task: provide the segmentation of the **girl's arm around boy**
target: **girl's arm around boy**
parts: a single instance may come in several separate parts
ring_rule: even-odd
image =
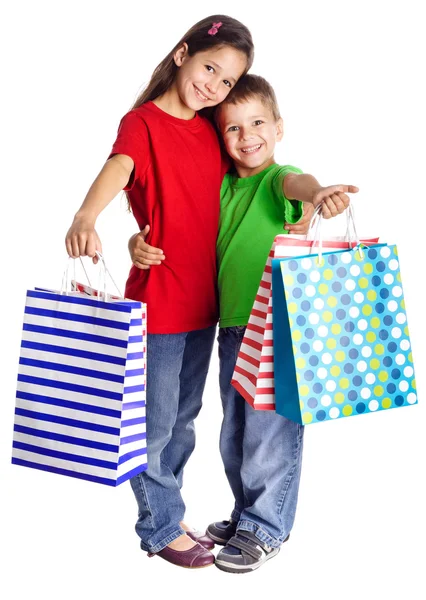
[[[290,173],[283,179],[283,192],[285,197],[290,200],[298,200],[304,202],[304,214],[301,220],[295,224],[285,223],[285,229],[293,234],[306,234],[313,214],[313,209],[321,205],[321,214],[326,220],[342,213],[349,206],[350,200],[347,193],[357,193],[359,189],[355,186],[342,184],[322,187],[313,175]],[[160,265],[165,258],[162,250],[149,245],[144,241],[150,230],[149,224],[142,231],[135,234],[130,238],[128,246],[132,262],[138,268],[144,270],[148,269],[153,265]]]

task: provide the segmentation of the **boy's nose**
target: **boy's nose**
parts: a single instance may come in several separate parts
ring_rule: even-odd
[[[251,129],[247,128],[241,128],[240,131],[240,138],[242,141],[251,139],[253,136]]]

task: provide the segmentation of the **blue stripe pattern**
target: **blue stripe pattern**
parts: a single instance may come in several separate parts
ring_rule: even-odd
[[[78,358],[82,358],[90,360],[125,366],[126,362],[126,358],[117,357],[94,352],[85,351],[61,346],[39,343],[23,340],[21,344],[22,348],[57,354],[61,354]],[[128,354],[127,359],[128,361],[130,356]]]
[[[135,418],[127,420],[123,420],[121,424],[123,428],[124,427],[127,427],[140,424],[146,423],[146,417],[138,417],[140,418]]]
[[[78,339],[83,341],[118,347],[124,348],[128,347],[128,340],[122,340],[79,332],[70,331],[62,329],[40,326],[24,323],[23,330],[31,332],[68,338],[73,339]],[[142,341],[142,336],[139,336],[139,339],[134,341]]]
[[[58,294],[47,292],[49,293],[33,291],[27,291],[27,297],[47,300],[57,302],[61,302],[98,308],[105,310],[110,310],[118,312],[131,313],[132,308],[139,308],[140,303],[126,301],[125,303],[96,300],[89,298],[85,298],[74,296],[70,296],[63,294]]]
[[[123,475],[117,478],[117,486],[128,480],[133,477],[139,474],[147,469],[147,464],[144,465],[140,467],[135,468]]]
[[[53,466],[40,464],[13,457],[12,460],[12,464],[23,466],[56,474],[62,475],[97,483],[107,485],[111,487],[116,487],[134,476],[147,469],[147,465],[141,465],[119,477],[116,480],[84,473],[77,472]]]
[[[66,373],[114,382],[117,383],[124,383],[124,377],[122,376],[95,370],[56,363],[26,358],[21,358],[19,363],[25,366],[34,367],[40,369],[44,369]]]
[[[24,313],[36,316],[58,319],[94,325],[109,328],[117,329],[125,331],[129,330],[129,323],[125,323],[102,318],[59,311],[45,309],[41,309],[27,306]]]
[[[144,375],[145,371],[142,367],[141,369],[139,369],[129,370],[125,371],[125,377],[131,377],[140,376]]]
[[[142,325],[142,319],[132,319],[130,322],[130,326],[132,327],[139,326],[141,327]]]
[[[146,439],[146,432],[144,433],[136,434],[122,438],[120,442],[120,445],[124,445],[132,442],[141,440]]]
[[[49,439],[75,445],[97,449],[113,453],[118,453],[119,446],[94,441],[70,436],[48,431],[44,431],[20,425],[14,425],[14,431],[36,437],[45,439]]]
[[[135,450],[128,453],[119,457],[118,465],[119,464],[120,465],[130,460],[135,457],[145,455],[147,452],[147,448],[142,448]]]
[[[135,353],[128,353],[127,356],[127,360],[131,360],[142,359],[144,358],[144,353],[142,352],[137,352]]]
[[[145,385],[143,384],[140,385],[127,387],[124,388],[124,394],[129,394],[142,391],[145,391]]]
[[[90,457],[81,456],[65,452],[58,451],[47,448],[43,448],[30,444],[14,441],[13,446],[14,448],[42,455],[56,458],[62,460],[95,466],[107,469],[116,470],[117,466],[115,463]]]
[[[104,484],[114,487],[147,469],[145,399],[145,379],[146,342],[145,338],[146,318],[141,303],[125,301],[103,301],[93,296],[89,287],[84,294],[65,295],[41,289],[28,292],[23,329],[16,401],[12,463],[18,465]]]
[[[80,411],[88,413],[103,415],[119,419],[121,416],[121,411],[106,408],[102,406],[95,406],[88,404],[44,396],[20,391],[18,391],[16,397],[20,399],[35,402],[42,404],[66,408],[76,411]],[[127,406],[128,405],[123,405],[123,411]],[[129,403],[129,405],[138,403]],[[143,402],[143,406],[145,406],[145,402]]]
[[[62,424],[66,426],[79,428],[112,435],[120,435],[120,427],[113,427],[87,422],[80,420],[37,412],[24,409],[16,408],[15,410],[15,414],[25,417],[33,419],[37,421],[44,421]]]
[[[122,405],[122,407],[123,411],[138,408],[142,408],[146,406],[146,402],[144,401],[137,401],[133,402],[129,402]]]
[[[18,381],[26,383],[60,389],[100,397],[106,398],[119,401],[122,399],[122,394],[117,393],[90,387],[65,383],[67,382],[60,382],[42,378],[28,376],[26,375],[18,375]]]

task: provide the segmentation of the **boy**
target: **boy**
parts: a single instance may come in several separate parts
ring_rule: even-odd
[[[226,474],[235,499],[235,505],[230,520],[209,524],[206,533],[217,543],[226,546],[217,554],[216,565],[221,570],[237,573],[251,572],[278,553],[282,543],[287,540],[294,521],[300,477],[304,427],[270,411],[255,411],[230,384],[238,353],[270,248],[275,236],[287,232],[303,232],[307,222],[301,223],[303,201],[316,207],[321,203],[324,219],[342,213],[349,203],[347,192],[356,193],[357,187],[340,185],[323,188],[315,178],[293,167],[276,165],[274,158],[275,143],[283,138],[283,125],[273,89],[262,77],[247,74],[237,84],[216,111],[215,118],[226,149],[234,164],[236,173],[226,175],[221,188],[221,213],[217,245],[220,306],[219,338],[220,388],[224,416],[220,437],[220,450]],[[154,249],[142,242],[146,229],[131,239],[129,246],[133,262],[142,268],[162,262]]]

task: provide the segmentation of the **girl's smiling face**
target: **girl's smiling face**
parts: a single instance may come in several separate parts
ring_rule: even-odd
[[[240,177],[246,177],[255,175],[274,163],[274,153],[276,142],[281,140],[283,135],[283,123],[281,118],[275,119],[270,108],[258,97],[253,97],[245,101],[234,104],[226,104],[219,108],[218,125],[228,153],[233,160]]]
[[[232,88],[245,71],[247,64],[247,60],[245,54],[229,46],[225,46],[197,53],[192,56],[188,56],[188,48],[185,43],[175,54],[175,62],[179,69],[174,83],[181,103],[193,111],[197,111],[203,108],[215,106],[224,100]]]

